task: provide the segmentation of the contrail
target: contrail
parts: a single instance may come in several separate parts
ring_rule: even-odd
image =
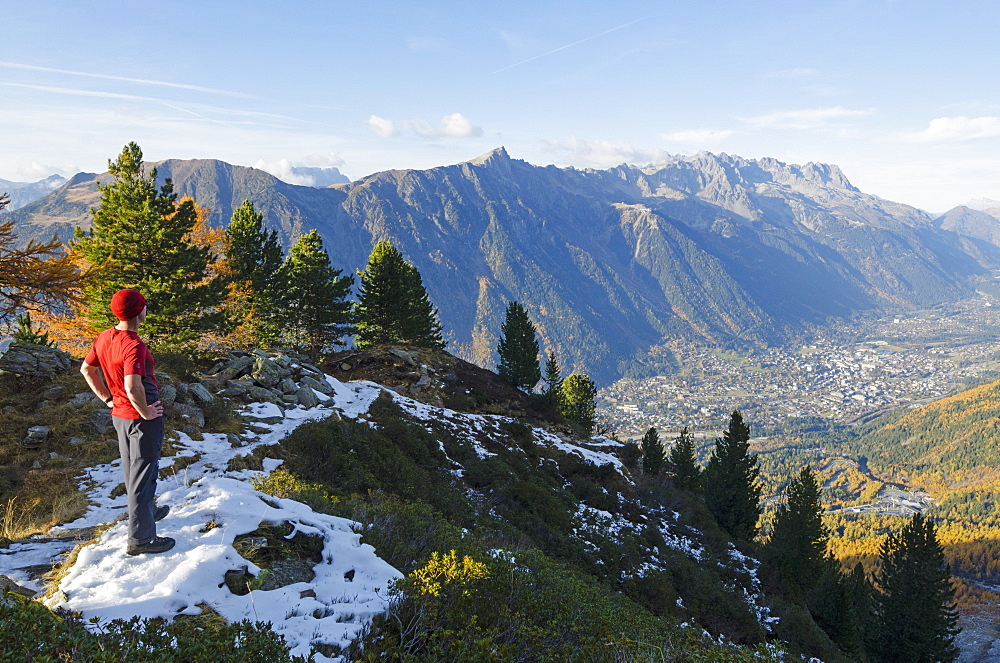
[[[194,85],[167,82],[163,81],[125,77],[45,67],[10,62],[0,61],[0,67],[15,69],[53,73],[134,83],[167,87],[232,96],[251,99],[261,99],[261,97],[249,94]]]
[[[643,20],[648,17],[643,17],[607,30],[600,33],[569,44],[557,48],[497,70],[492,73],[494,74],[499,73],[530,62],[555,53],[603,36],[630,26]]]

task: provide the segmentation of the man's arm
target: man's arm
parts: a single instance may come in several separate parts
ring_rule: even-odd
[[[124,375],[124,384],[126,393],[135,409],[144,420],[153,420],[163,415],[163,408],[159,400],[150,405],[146,403],[145,389],[142,380],[142,376],[137,374]]]
[[[80,370],[90,388],[96,396],[106,403],[112,398],[112,397],[104,379],[102,369],[98,366],[89,364],[83,360]]]

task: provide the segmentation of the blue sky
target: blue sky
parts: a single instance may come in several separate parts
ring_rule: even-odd
[[[138,141],[148,159],[210,158],[282,172],[289,165],[337,166],[352,179],[389,168],[426,168],[465,161],[503,144],[512,156],[535,164],[602,168],[624,162],[646,165],[671,154],[691,154],[703,150],[798,163],[835,162],[862,191],[937,212],[979,197],[1000,199],[1000,49],[995,45],[1000,3],[896,1],[614,2],[186,2],[0,2],[3,19],[0,59],[0,178],[29,182],[55,172],[102,171],[127,141]]]

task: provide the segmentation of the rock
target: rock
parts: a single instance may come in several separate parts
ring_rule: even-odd
[[[191,383],[187,385],[188,387],[188,393],[197,401],[203,403],[208,403],[214,401],[214,397],[205,386],[199,383]]]
[[[204,428],[205,422],[203,411],[199,408],[188,404],[174,403],[173,408],[174,412],[187,420],[191,424],[199,429]]]
[[[285,394],[281,396],[282,402],[290,405],[294,405],[298,404],[298,398],[296,394]]]
[[[317,595],[314,589],[307,589],[300,592],[300,598],[316,598]]]
[[[66,387],[59,385],[55,385],[50,387],[43,392],[42,397],[49,400],[57,400],[62,398],[66,392]]]
[[[22,586],[11,579],[3,575],[0,575],[0,597],[4,596],[8,593],[14,593],[29,598],[33,597],[36,593],[35,591]]]
[[[320,376],[322,376],[323,372],[315,366],[309,363],[303,361],[299,363],[300,368],[304,371]]]
[[[183,402],[187,401],[188,392],[188,388],[186,384],[182,382],[179,382],[175,385],[177,392],[176,400]]]
[[[79,406],[84,405],[96,398],[92,392],[88,391],[78,393],[68,400],[68,404],[75,406]]]
[[[296,394],[298,404],[299,404],[306,408],[311,408],[317,406],[320,402],[314,391],[308,387],[302,387]]]
[[[0,372],[12,373],[18,375],[52,378],[70,368],[73,362],[69,355],[58,348],[15,341],[9,339],[0,344]]]
[[[309,376],[303,376],[300,381],[300,384],[304,387],[309,387],[325,395],[333,395],[334,390],[329,383],[324,380],[320,381]]]
[[[414,358],[410,352],[400,349],[393,348],[389,350],[389,353],[403,360],[410,365],[416,365]]]
[[[315,579],[314,564],[308,560],[294,559],[285,559],[274,562],[269,572],[261,584],[260,589],[266,591],[297,583],[307,583]]]
[[[440,378],[446,383],[453,383],[457,381],[457,376],[453,373],[447,373]]]
[[[280,383],[279,387],[283,393],[287,395],[296,393],[299,388],[294,381],[290,378],[286,377]]]
[[[78,437],[72,437],[69,441],[68,443],[73,446],[77,446],[81,445],[85,443],[85,439]]]
[[[250,385],[245,388],[246,393],[245,397],[257,402],[271,402],[280,405],[284,404],[279,395],[275,395],[271,390],[256,386]]]
[[[282,377],[282,369],[276,364],[268,358],[262,357],[257,357],[254,362],[253,370],[250,375],[259,386],[269,388],[278,384]]]
[[[294,360],[286,354],[280,354],[272,360],[280,367],[286,369],[290,368]]]
[[[110,410],[102,408],[91,414],[88,421],[98,435],[104,435],[114,431],[114,427]]]
[[[248,393],[245,387],[236,384],[232,384],[219,392],[220,395],[229,398],[242,398]]]
[[[245,375],[254,365],[254,358],[250,356],[240,356],[220,371],[215,377],[224,381],[228,381]]]
[[[171,405],[176,401],[177,393],[177,388],[171,384],[166,384],[159,389],[161,403],[165,406]]]
[[[31,438],[35,438],[45,440],[51,435],[51,430],[48,426],[38,426],[28,427],[27,436]]]
[[[243,445],[243,441],[240,436],[234,433],[227,433],[226,435],[231,447],[235,448],[239,447]]]
[[[344,362],[340,364],[340,369],[345,372],[348,371],[352,370],[353,366],[349,363],[348,362]]]

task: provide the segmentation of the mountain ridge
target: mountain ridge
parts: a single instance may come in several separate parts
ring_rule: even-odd
[[[286,246],[313,227],[319,231],[336,267],[351,271],[364,265],[374,242],[389,238],[420,271],[442,318],[450,346],[465,359],[490,367],[506,301],[520,300],[537,325],[544,350],[557,352],[567,368],[588,372],[600,382],[614,380],[631,360],[670,338],[728,346],[779,344],[828,320],[888,309],[922,307],[965,296],[1000,263],[1000,249],[986,238],[943,227],[924,211],[861,193],[836,166],[811,163],[802,166],[705,152],[642,168],[624,165],[604,170],[536,166],[513,157],[502,146],[469,161],[422,170],[388,170],[323,190],[286,183],[262,171],[213,160],[166,160],[157,164],[159,179],[172,178],[176,191],[211,209],[211,223],[223,226],[243,199],[251,199]],[[25,235],[56,232],[63,237],[74,224],[84,225],[98,198],[78,176],[50,195],[13,213]]]

